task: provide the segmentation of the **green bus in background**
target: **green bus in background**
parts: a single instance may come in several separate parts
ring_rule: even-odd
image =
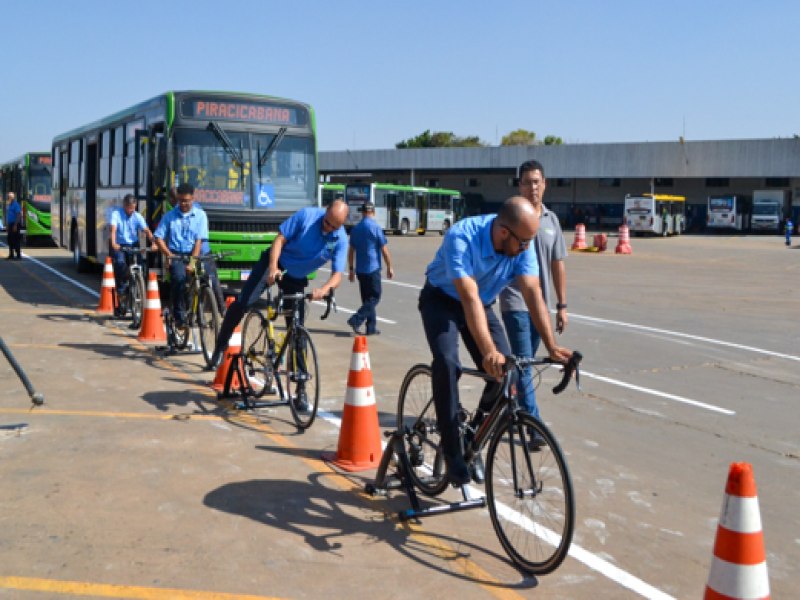
[[[318,206],[322,207],[326,207],[335,200],[344,200],[345,184],[333,183],[326,182],[318,184]]]
[[[111,214],[126,194],[134,194],[152,230],[171,205],[169,191],[186,181],[195,187],[195,199],[207,213],[209,221],[209,240],[212,252],[232,253],[218,265],[220,279],[227,282],[244,281],[263,250],[270,246],[282,221],[301,208],[316,205],[318,178],[315,115],[310,105],[276,97],[244,93],[204,91],[170,91],[56,137],[53,141],[53,167],[52,236],[57,245],[71,250],[76,268],[82,270],[92,263],[102,262],[108,253]]]
[[[25,234],[28,242],[41,241],[49,242],[51,233],[50,211],[51,207],[51,156],[49,152],[29,152],[16,159],[0,165],[0,194],[2,194],[3,214],[3,221],[5,226],[5,203],[8,192],[14,192],[22,208],[23,212]]]

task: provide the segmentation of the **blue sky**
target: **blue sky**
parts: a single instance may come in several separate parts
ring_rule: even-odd
[[[270,94],[306,101],[316,109],[320,150],[381,149],[428,129],[476,136],[493,145],[517,127],[535,131],[540,138],[551,133],[573,143],[690,140],[790,137],[800,133],[800,35],[800,2],[684,1],[541,2],[533,0],[483,2],[417,1],[394,2],[238,0],[234,2],[169,0],[6,0],[2,2],[2,92],[0,96],[0,162],[29,150],[48,149],[53,136],[170,89],[218,89]]]

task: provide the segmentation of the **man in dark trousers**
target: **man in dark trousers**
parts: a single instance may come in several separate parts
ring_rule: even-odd
[[[9,254],[7,259],[12,260],[21,260],[22,224],[23,217],[21,207],[14,193],[10,192],[8,195],[8,205],[6,210],[7,226],[7,235],[9,247]]]
[[[376,309],[381,297],[381,255],[386,264],[388,278],[392,280],[394,273],[386,240],[382,227],[374,220],[375,208],[374,203],[368,202],[362,206],[363,219],[351,230],[348,254],[349,279],[351,283],[358,277],[362,305],[357,312],[350,317],[347,322],[356,335],[360,334],[359,328],[362,323],[366,323],[365,335],[376,335],[380,333],[376,326],[377,318]]]

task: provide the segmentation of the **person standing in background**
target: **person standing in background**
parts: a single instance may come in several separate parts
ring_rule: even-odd
[[[7,225],[7,235],[9,247],[9,254],[7,259],[12,260],[21,260],[22,226],[22,212],[21,207],[14,193],[10,192],[7,197],[8,203],[6,211]]]

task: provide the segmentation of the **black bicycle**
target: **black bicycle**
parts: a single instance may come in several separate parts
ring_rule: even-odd
[[[273,298],[272,289],[268,287],[266,299],[260,300],[250,309],[245,317],[242,329],[241,364],[246,389],[240,391],[242,407],[248,409],[285,405],[289,404],[295,424],[302,430],[311,426],[317,414],[321,380],[316,350],[309,332],[300,322],[300,304],[312,298],[311,294],[284,294],[280,292]],[[332,289],[325,297],[326,309],[321,319],[326,319],[332,309],[337,310]],[[281,314],[286,320],[286,331],[281,333],[276,333],[273,323]],[[268,394],[277,395],[278,399],[273,401],[255,401]]]
[[[401,386],[398,402],[397,426],[389,451],[401,454],[402,478],[408,478],[406,490],[411,498],[413,509],[400,513],[400,518],[404,520],[437,513],[488,505],[493,526],[504,549],[516,565],[527,573],[540,575],[550,573],[558,567],[567,555],[572,538],[575,518],[575,499],[566,460],[554,435],[544,424],[518,406],[516,387],[520,370],[526,367],[537,368],[537,380],[543,369],[556,364],[549,359],[507,357],[506,370],[499,394],[488,414],[471,413],[461,408],[461,434],[465,459],[472,469],[483,448],[487,448],[486,469],[486,498],[469,499],[465,491],[465,502],[422,510],[413,492],[413,486],[430,496],[440,495],[447,487],[448,482],[433,401],[431,366],[422,364],[416,365],[408,371]],[[552,391],[557,394],[564,390],[574,373],[579,386],[579,364],[582,358],[580,352],[576,352],[564,368],[562,380]],[[387,488],[385,478],[389,461],[385,454],[375,482],[368,490],[375,494]],[[464,369],[462,374],[489,381],[491,377],[478,370]]]
[[[182,256],[173,256],[172,259],[194,267],[192,273],[187,277],[185,288],[177,293],[185,293],[186,320],[182,327],[178,326],[170,308],[165,309],[163,313],[168,342],[171,348],[178,350],[183,350],[187,347],[192,328],[197,327],[199,331],[202,351],[206,365],[211,367],[211,359],[220,326],[220,311],[212,287],[209,276],[204,266],[205,261],[218,259],[226,255],[223,252],[202,257]]]
[[[131,329],[136,329],[141,326],[146,295],[145,279],[146,275],[146,266],[143,258],[146,250],[133,247],[121,246],[120,250],[125,254],[127,267],[124,274],[125,283],[122,287],[126,291],[118,296],[118,300],[120,312],[120,316],[131,315]]]

